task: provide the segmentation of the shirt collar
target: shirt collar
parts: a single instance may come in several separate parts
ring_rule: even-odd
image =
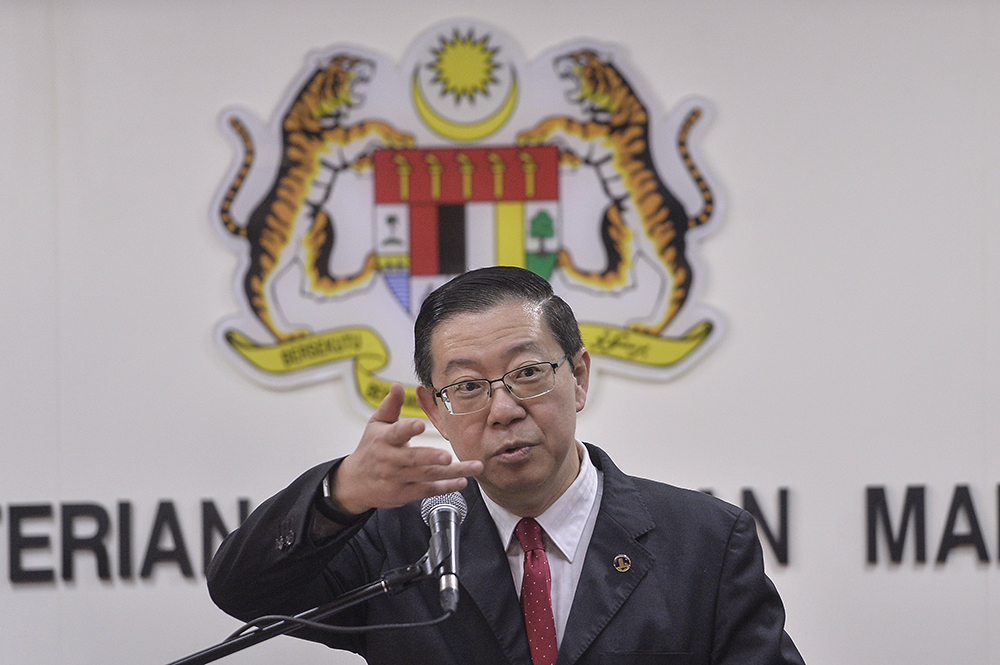
[[[540,515],[536,519],[552,543],[571,564],[577,552],[583,532],[597,496],[598,484],[598,474],[585,448],[577,441],[576,446],[582,457],[580,470],[575,480],[552,505]],[[514,543],[514,530],[521,517],[502,507],[481,491],[481,494],[495,524],[505,550],[509,550],[512,546],[520,547]]]

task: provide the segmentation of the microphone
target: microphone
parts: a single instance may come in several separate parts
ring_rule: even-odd
[[[458,588],[459,527],[467,513],[467,505],[463,496],[456,491],[448,494],[425,498],[421,504],[421,514],[424,522],[430,527],[431,533],[428,554],[431,570],[436,570],[439,577],[439,592],[442,609],[446,612],[454,612],[457,607],[459,595]]]

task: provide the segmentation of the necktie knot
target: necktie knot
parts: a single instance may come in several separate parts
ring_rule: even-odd
[[[532,518],[523,518],[517,524],[514,532],[523,550],[526,552],[534,550],[545,550],[542,538],[542,527]]]

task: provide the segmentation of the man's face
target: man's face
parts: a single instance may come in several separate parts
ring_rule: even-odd
[[[436,428],[450,443],[457,457],[464,461],[477,459],[483,462],[483,472],[476,478],[484,491],[499,504],[522,516],[536,516],[555,501],[574,480],[579,470],[579,452],[575,443],[576,414],[584,407],[589,383],[590,355],[584,348],[555,371],[555,388],[545,395],[522,401],[513,397],[500,382],[493,384],[493,395],[488,408],[472,414],[450,415],[440,399],[435,404],[430,389],[421,385],[417,390],[418,400]],[[432,378],[436,389],[467,379],[495,379],[520,366],[542,361],[558,362],[564,354],[542,318],[541,308],[534,304],[510,302],[481,313],[463,313],[438,324],[431,337]]]

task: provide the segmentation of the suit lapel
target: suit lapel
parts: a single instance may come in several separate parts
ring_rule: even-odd
[[[493,521],[481,497],[479,488],[470,481],[470,487],[463,491],[469,507],[467,516],[461,527],[461,538],[459,550],[460,572],[460,582],[474,601],[492,629],[508,661],[512,663],[532,663],[519,600],[516,594],[508,562]]]
[[[615,467],[608,456],[595,447],[587,445],[595,466],[603,473],[603,489],[601,504],[557,660],[557,665],[570,665],[578,660],[628,598],[653,564],[656,558],[637,541],[637,537],[652,529],[654,524],[637,490],[631,480]],[[630,563],[628,570],[621,572],[615,568],[615,560],[620,555],[625,555]]]

